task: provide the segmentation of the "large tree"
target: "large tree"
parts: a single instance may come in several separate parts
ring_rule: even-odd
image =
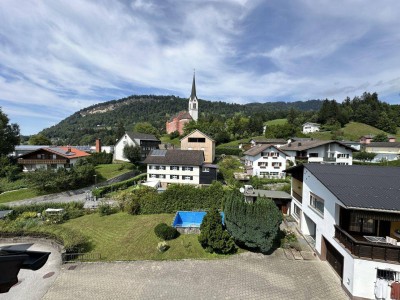
[[[13,151],[16,145],[18,145],[20,140],[19,135],[20,132],[19,127],[17,124],[9,124],[9,119],[6,114],[4,114],[0,107],[0,155],[7,155]]]
[[[131,162],[131,163],[136,164],[141,161],[141,150],[140,146],[128,145],[126,145],[123,149],[123,156]]]
[[[36,135],[32,135],[29,140],[28,143],[31,145],[52,145],[51,140],[42,134],[38,134]]]
[[[279,226],[282,221],[282,214],[274,202],[270,199],[258,197],[255,203],[246,203],[244,200],[244,195],[236,190],[228,193],[225,199],[225,205],[224,209],[225,215],[225,221],[228,232],[232,235],[236,242],[249,248],[265,253],[271,250],[277,237],[279,230]]]
[[[134,132],[144,133],[146,134],[150,134],[154,135],[158,137],[159,136],[159,132],[157,128],[154,127],[151,123],[147,122],[139,122],[138,124],[137,122],[133,129]]]

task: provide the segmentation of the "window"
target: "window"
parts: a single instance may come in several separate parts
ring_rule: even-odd
[[[260,172],[260,176],[268,176],[269,174],[269,172]]]
[[[318,157],[318,153],[309,153],[309,157]]]
[[[165,179],[166,178],[164,174],[160,174],[159,177],[160,178]]]
[[[209,172],[210,171],[208,167],[203,167],[202,170],[202,172]]]
[[[374,234],[375,232],[375,220],[371,219],[358,217],[357,215],[353,214],[351,214],[350,218],[349,231],[363,233],[370,234]]]
[[[263,167],[269,166],[268,165],[268,163],[266,162],[258,162],[258,166]]]
[[[193,167],[182,167],[182,171],[193,171]]]
[[[181,179],[186,180],[193,180],[193,176],[183,176],[183,178]]]
[[[71,166],[71,164],[64,164],[64,168],[70,168]]]
[[[179,179],[179,176],[177,175],[170,175],[170,179]]]
[[[189,139],[188,137],[188,142],[191,143],[205,143],[205,138],[201,138],[191,137]]]
[[[179,170],[179,166],[170,166],[170,170]]]
[[[149,165],[149,170],[152,170],[153,168],[153,166],[151,165]]]
[[[282,163],[278,162],[273,162],[272,165],[274,168],[278,168],[282,166]]]
[[[279,175],[279,172],[270,172],[270,175],[276,176]]]
[[[151,174],[150,177],[151,178],[157,178],[155,174]]]
[[[298,218],[300,218],[301,214],[301,210],[299,206],[295,205],[294,204],[293,214]]]
[[[160,166],[160,170],[166,170],[166,167],[164,166]]]
[[[337,154],[337,158],[349,158],[349,154]]]
[[[318,211],[323,214],[324,212],[324,200],[315,195],[310,193],[310,206],[314,208]]]
[[[274,158],[279,157],[279,153],[277,152],[270,152],[270,156]]]
[[[58,168],[57,167],[57,164],[51,164],[51,168],[54,169]]]

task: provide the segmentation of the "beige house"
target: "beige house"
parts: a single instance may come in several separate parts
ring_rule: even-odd
[[[200,150],[204,151],[205,163],[211,163],[214,161],[215,157],[215,141],[211,138],[205,134],[198,130],[196,130],[181,139],[181,150]]]

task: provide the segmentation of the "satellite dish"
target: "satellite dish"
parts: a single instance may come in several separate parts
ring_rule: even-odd
[[[242,187],[238,190],[242,193],[244,193],[244,188]]]

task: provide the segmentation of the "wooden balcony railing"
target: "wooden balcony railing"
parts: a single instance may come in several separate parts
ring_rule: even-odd
[[[18,162],[18,164],[32,165],[33,164],[67,164],[69,160],[65,159],[19,159]]]
[[[377,260],[390,261],[400,263],[400,247],[395,245],[379,243],[374,243],[365,241],[359,241],[352,237],[349,233],[345,231],[341,228],[335,224],[335,238],[347,249],[356,257]]]
[[[296,192],[292,190],[292,196],[301,203],[302,203],[302,196],[297,193]]]

